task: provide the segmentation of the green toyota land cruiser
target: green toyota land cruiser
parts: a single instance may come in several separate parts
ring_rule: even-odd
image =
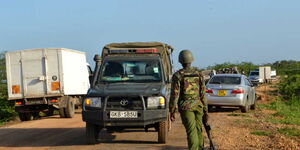
[[[158,133],[158,143],[166,143],[169,122],[168,111],[168,104],[170,96],[172,69],[171,55],[174,48],[166,44],[158,42],[135,42],[133,43],[114,43],[106,45],[103,49],[101,56],[95,55],[96,66],[91,86],[83,103],[83,109],[82,113],[83,119],[86,123],[86,140],[88,144],[96,144],[99,133],[103,128],[111,132],[120,131],[129,128],[143,128],[146,132],[150,128],[154,128]]]

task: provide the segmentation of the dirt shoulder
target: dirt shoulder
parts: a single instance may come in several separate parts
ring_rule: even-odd
[[[251,111],[248,113],[241,113],[239,109],[223,108],[217,112],[210,113],[211,119],[211,123],[213,127],[213,135],[215,142],[218,146],[219,149],[284,149],[300,149],[300,136],[289,136],[279,133],[278,131],[287,127],[294,128],[299,128],[299,126],[293,125],[289,125],[272,123],[267,119],[276,112],[267,109],[263,109],[258,107],[255,111]],[[264,95],[270,91],[274,89],[269,86],[265,87],[261,86],[256,88],[259,99],[256,104],[268,104],[274,101],[274,97],[270,95]]]

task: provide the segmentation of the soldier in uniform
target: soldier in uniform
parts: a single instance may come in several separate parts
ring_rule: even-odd
[[[171,96],[169,106],[171,121],[175,121],[175,113],[179,110],[182,122],[186,130],[188,143],[189,150],[202,150],[204,147],[204,140],[202,134],[202,121],[207,121],[208,119],[207,101],[205,97],[205,83],[202,75],[200,71],[196,68],[191,66],[192,61],[194,60],[192,54],[189,50],[182,50],[179,55],[179,62],[182,64],[183,68],[178,71],[173,75],[172,80]]]

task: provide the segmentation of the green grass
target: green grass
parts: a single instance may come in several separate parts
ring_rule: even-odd
[[[296,128],[284,127],[286,128],[282,128],[278,129],[278,132],[285,135],[290,136],[300,136],[300,130]]]
[[[268,136],[272,134],[271,132],[265,131],[255,131],[251,132],[251,134],[261,136]]]
[[[277,112],[273,114],[268,119],[267,117],[267,121],[269,121],[273,123],[289,124],[300,125],[300,100],[296,99],[291,100],[287,102],[286,102],[279,99],[269,104],[262,104],[258,105],[259,108],[264,109],[269,109],[274,110]]]

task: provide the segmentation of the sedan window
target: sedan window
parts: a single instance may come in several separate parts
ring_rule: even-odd
[[[241,83],[241,78],[239,77],[221,76],[216,76],[212,78],[209,82],[209,84],[235,84],[237,85]]]

